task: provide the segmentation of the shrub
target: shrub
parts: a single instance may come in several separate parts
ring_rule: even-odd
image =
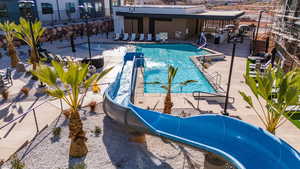
[[[5,90],[1,92],[1,94],[4,100],[7,100],[9,95],[9,94],[8,90]]]
[[[26,96],[28,96],[29,92],[29,88],[25,87],[24,86],[21,90],[22,93]]]
[[[82,163],[78,163],[80,164],[77,164],[69,168],[70,169],[87,169],[87,168],[86,164]]]
[[[61,132],[61,128],[59,127],[57,127],[53,129],[52,132],[53,136],[56,137],[60,137]]]
[[[93,101],[89,103],[90,111],[93,112],[94,112],[97,104],[96,101]]]
[[[16,155],[14,155],[11,161],[11,165],[12,169],[21,169],[25,168],[25,164],[22,162],[21,161]]]
[[[95,83],[92,85],[92,89],[93,93],[99,93],[100,92],[100,88],[97,83]]]
[[[97,137],[102,133],[102,129],[98,126],[95,126],[94,133],[96,137],[97,135]]]

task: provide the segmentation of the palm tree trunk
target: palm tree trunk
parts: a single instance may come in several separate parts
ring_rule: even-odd
[[[13,43],[12,42],[8,42],[8,44],[7,48],[8,54],[11,58],[11,67],[16,67],[17,63],[19,62],[19,58],[18,57]]]
[[[172,111],[173,104],[171,100],[171,92],[169,89],[168,91],[165,98],[164,104],[164,108],[163,113],[167,114],[171,114],[171,109]]]
[[[82,157],[86,155],[88,151],[86,144],[87,138],[85,137],[85,133],[83,130],[83,126],[82,122],[80,118],[79,112],[76,109],[75,111],[73,110],[70,117],[69,128],[69,133],[70,131],[69,137],[71,140],[70,150],[69,155],[72,157]]]
[[[33,67],[31,68],[34,70],[36,70],[37,65],[38,61],[37,63],[37,58],[36,54],[35,49],[36,48],[32,47],[30,53],[31,56],[30,61]]]

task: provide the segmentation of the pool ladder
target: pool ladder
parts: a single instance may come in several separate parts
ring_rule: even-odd
[[[214,86],[216,90],[221,90],[222,92],[224,91],[222,87],[221,86],[221,78],[222,78],[220,73],[219,72],[215,72],[211,74],[206,73],[206,76],[210,83]]]

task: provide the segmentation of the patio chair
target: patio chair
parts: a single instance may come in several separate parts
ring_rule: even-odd
[[[162,41],[160,34],[159,32],[157,35],[156,33],[155,40],[155,41],[159,42]]]
[[[129,40],[134,41],[136,40],[136,33],[132,33],[131,35],[131,39]]]
[[[128,33],[124,33],[123,41],[127,41],[129,38],[129,34]]]
[[[139,39],[139,41],[144,41],[145,39],[145,35],[144,34],[140,34]]]
[[[4,85],[8,84],[13,85],[12,76],[12,70],[9,68],[7,68],[6,71],[5,76],[1,76],[1,79]]]
[[[165,32],[161,34],[161,39],[164,43],[165,42],[168,40],[168,34],[169,33]]]
[[[114,41],[115,39],[115,41],[120,40],[120,35],[121,34],[117,33],[115,35]]]
[[[5,87],[5,83],[4,82],[3,77],[0,73],[0,88]]]
[[[152,41],[152,34],[147,34],[147,41]]]
[[[60,55],[55,55],[55,60],[56,60],[61,63],[66,63],[69,61],[64,57],[63,57]]]

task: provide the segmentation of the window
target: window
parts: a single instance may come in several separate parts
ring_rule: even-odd
[[[3,3],[0,3],[0,17],[7,17],[8,15],[7,5]]]
[[[100,2],[95,2],[95,11],[98,12],[102,12],[102,3]]]
[[[119,0],[112,0],[112,6],[119,6],[118,1]]]
[[[52,4],[48,3],[41,3],[42,10],[42,14],[46,15],[47,14],[53,14],[53,8]]]
[[[66,8],[67,13],[75,13],[76,12],[75,3],[69,2],[67,2],[65,6]]]

